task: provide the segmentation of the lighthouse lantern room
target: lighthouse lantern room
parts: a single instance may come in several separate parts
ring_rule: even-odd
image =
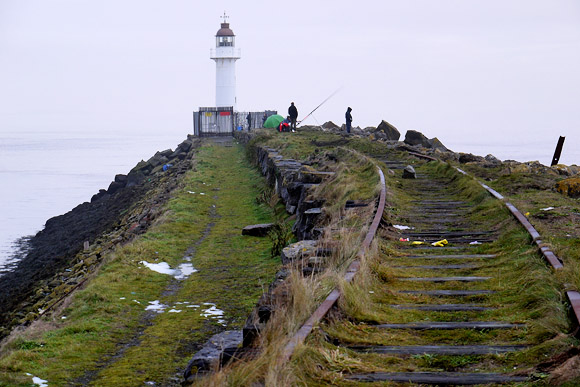
[[[234,111],[236,108],[236,88],[235,61],[241,58],[241,51],[235,47],[235,35],[226,21],[228,17],[224,12],[222,19],[221,27],[216,34],[216,47],[210,51],[210,58],[216,62],[216,107],[233,107]]]

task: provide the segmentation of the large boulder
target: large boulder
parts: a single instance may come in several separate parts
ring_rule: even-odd
[[[572,177],[560,181],[556,183],[555,187],[558,192],[564,195],[574,198],[580,198],[580,177]]]
[[[485,158],[484,158],[480,156],[469,153],[461,153],[460,151],[458,161],[463,164],[473,162],[478,162],[482,163],[485,162]]]
[[[413,130],[408,130],[405,136],[404,143],[414,146],[419,145],[426,148],[430,148],[431,147],[431,143],[429,139],[424,135],[420,132]]]
[[[392,125],[383,119],[377,128],[375,132],[380,132],[385,134],[386,136],[387,137],[383,139],[394,141],[398,141],[400,137],[400,132]]]
[[[443,143],[436,137],[434,138],[429,140],[430,146],[430,148],[437,149],[445,152],[449,151],[449,149],[445,147]]]

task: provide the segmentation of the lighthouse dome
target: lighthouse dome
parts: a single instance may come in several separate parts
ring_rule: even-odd
[[[216,37],[223,36],[235,36],[233,31],[229,28],[229,23],[221,23],[221,27],[216,34]]]

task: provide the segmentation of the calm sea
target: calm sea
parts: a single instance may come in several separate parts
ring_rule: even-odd
[[[125,174],[142,159],[148,160],[156,151],[174,147],[186,138],[187,133],[180,134],[170,133],[128,135],[112,132],[73,134],[65,132],[8,132],[0,133],[0,215],[0,271],[9,269],[23,238],[34,234],[42,229],[45,221],[54,216],[62,214],[91,198],[101,188],[106,189],[116,174]],[[503,160],[512,159],[523,161],[537,160],[549,165],[555,146],[539,140],[534,142],[528,140],[525,145],[515,147],[492,141],[476,144],[467,142],[445,143],[451,149],[485,156],[490,153]],[[567,139],[562,160],[566,164],[580,163],[580,144],[573,144]]]
[[[88,201],[100,189],[106,189],[116,174],[126,174],[142,159],[148,160],[156,151],[175,147],[186,138],[187,133],[177,134],[124,135],[119,133],[109,132],[74,134],[63,132],[17,132],[3,131],[0,135],[0,220],[0,275],[3,270],[8,270],[24,240],[42,229],[47,219],[67,212],[79,204]]]

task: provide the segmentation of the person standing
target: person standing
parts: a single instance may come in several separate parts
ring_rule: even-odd
[[[248,127],[248,131],[252,130],[251,129],[251,122],[252,116],[251,118],[251,113],[249,112],[246,118],[247,119]]]
[[[352,116],[351,113],[352,110],[351,107],[348,107],[346,113],[345,112],[346,125],[346,129],[347,133],[350,133],[351,131]]]
[[[291,130],[294,131],[296,130],[296,125],[298,114],[297,108],[295,107],[294,102],[291,102],[291,106],[288,109],[288,114],[290,118],[291,124]]]

